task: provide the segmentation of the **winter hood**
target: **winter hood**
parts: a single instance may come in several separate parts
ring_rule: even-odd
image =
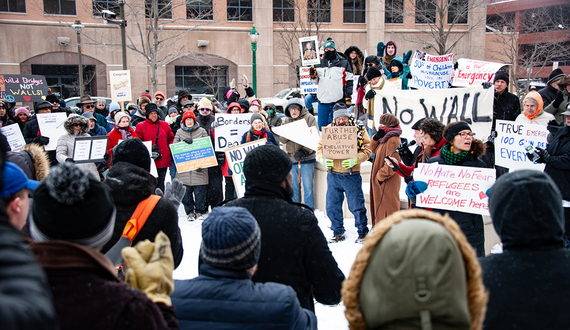
[[[292,118],[290,112],[290,108],[292,105],[296,105],[300,106],[301,111],[299,116],[298,118],[302,117],[307,110],[305,109],[303,101],[299,98],[292,98],[289,100],[284,112],[287,117]]]
[[[74,135],[73,125],[76,124],[80,124],[81,126],[81,130],[80,134],[86,134],[89,130],[89,119],[83,116],[75,114],[70,114],[69,116],[64,123],[64,127],[67,133]]]

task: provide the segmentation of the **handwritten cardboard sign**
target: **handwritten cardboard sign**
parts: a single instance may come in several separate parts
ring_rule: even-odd
[[[215,151],[224,151],[225,148],[229,148],[240,145],[241,141],[242,135],[251,128],[250,117],[251,119],[251,114],[216,114],[215,118],[217,125],[215,129]]]
[[[45,77],[42,75],[13,75],[5,74],[0,76],[0,99],[4,99],[8,102],[38,102],[45,99],[48,94],[48,88]]]
[[[100,162],[104,161],[104,157],[107,151],[108,136],[94,136],[92,137],[76,137],[74,140],[74,147],[73,160],[77,163]]]
[[[469,86],[480,85],[484,82],[493,82],[494,76],[499,69],[508,64],[491,62],[460,58],[457,62],[459,67],[455,71],[455,75],[452,84],[454,86],[462,86],[466,87]]]
[[[64,127],[64,123],[67,118],[66,112],[56,112],[58,113],[53,113],[37,114],[36,116],[41,134],[42,136],[46,136],[50,138],[48,145],[44,146],[45,151],[55,150],[57,146],[57,142],[60,136],[67,134],[67,133]]]
[[[110,82],[111,92],[111,96],[112,100],[116,102],[127,101],[132,101],[131,88],[130,70],[119,70],[117,71],[109,71]]]
[[[182,142],[170,145],[170,147],[178,173],[182,173],[200,168],[205,168],[215,166],[217,165],[217,161],[214,152],[211,141],[209,137],[205,137],[203,138],[195,139],[192,144],[189,144]]]
[[[323,158],[332,159],[343,159],[356,158],[358,153],[357,146],[357,128],[354,126],[332,126],[328,127],[323,127],[322,136],[322,148]]]
[[[7,126],[1,127],[0,130],[7,140],[10,146],[11,151],[16,152],[21,150],[26,143],[18,124],[12,124]]]
[[[299,70],[301,93],[305,95],[306,94],[316,94],[318,90],[318,85],[314,83],[310,77],[310,67],[300,67]]]
[[[233,147],[225,149],[225,153],[229,168],[232,172],[232,177],[234,184],[237,196],[239,198],[243,197],[245,192],[245,176],[243,172],[243,165],[246,155],[252,150],[267,143],[267,139],[262,139],[246,143]]]
[[[417,205],[422,207],[465,212],[474,214],[489,215],[487,190],[495,183],[495,170],[483,168],[443,165],[435,163],[430,164],[420,163],[418,167],[414,172],[414,180],[427,182],[428,187],[426,191],[416,196]]]
[[[528,143],[535,147],[547,148],[547,137],[549,133],[547,127],[542,125],[526,124],[516,122],[501,120],[497,120],[496,123],[497,138],[495,140],[495,164],[499,166],[506,167],[511,170],[530,169],[541,171],[545,169],[545,164],[539,164],[531,162],[526,155],[525,146]]]
[[[409,81],[409,86],[421,89],[448,89],[451,82],[453,67],[453,54],[439,55],[431,55],[416,49],[411,61],[410,68],[413,79]]]

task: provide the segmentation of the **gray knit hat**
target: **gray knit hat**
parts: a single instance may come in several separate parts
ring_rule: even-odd
[[[349,117],[350,115],[349,111],[344,104],[340,103],[338,103],[333,106],[333,121],[340,117]]]
[[[212,210],[202,225],[202,241],[200,249],[200,255],[204,263],[208,264],[217,268],[235,270],[245,270],[255,266],[258,262],[261,250],[261,232],[256,220],[247,209],[240,207],[217,207]]]

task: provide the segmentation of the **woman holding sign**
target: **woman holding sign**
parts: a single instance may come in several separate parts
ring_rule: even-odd
[[[263,119],[261,114],[255,112],[251,117],[251,126],[250,130],[245,132],[242,137],[241,144],[254,141],[262,139],[266,139],[267,143],[271,143],[275,145],[279,146],[272,132],[269,131],[265,128]]]
[[[58,139],[56,151],[56,158],[58,162],[62,164],[68,162],[75,163],[74,158],[74,146],[76,137],[87,137],[91,136],[87,133],[89,130],[89,121],[86,117],[75,114],[71,114],[64,123],[64,127],[67,133],[68,134],[63,135]],[[94,162],[85,163],[77,164],[75,165],[90,173],[97,179],[101,179]]]

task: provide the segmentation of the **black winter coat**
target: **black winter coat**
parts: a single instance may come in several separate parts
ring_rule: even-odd
[[[570,127],[564,127],[558,131],[548,145],[547,150],[550,155],[549,161],[546,164],[544,171],[546,173],[551,177],[558,187],[562,195],[564,200],[570,201]]]
[[[175,280],[175,291],[171,296],[181,328],[185,330],[220,329],[252,330],[256,329],[293,330],[317,329],[316,325],[317,321],[314,313],[301,308],[294,291],[291,287],[275,283],[254,283],[247,272],[243,271],[222,270],[203,263],[200,267],[200,276],[190,280]]]
[[[115,164],[111,167],[104,183],[110,190],[114,200],[117,211],[113,236],[106,245],[102,248],[101,252],[106,253],[120,238],[126,224],[134,212],[139,202],[147,198],[154,193],[158,180],[147,171],[135,165],[124,162],[120,162]],[[168,200],[161,198],[150,215],[144,226],[136,237],[133,242],[133,246],[140,241],[147,239],[154,241],[155,236],[162,230],[170,240],[174,261],[176,269],[182,260],[183,252],[182,240],[178,224],[178,214],[173,204]]]
[[[246,191],[243,198],[231,201],[225,204],[229,206],[239,206],[247,208],[256,219],[261,229],[262,237],[261,255],[258,264],[258,269],[253,278],[253,282],[275,282],[290,285],[295,291],[302,307],[314,311],[313,297],[319,302],[326,305],[339,304],[341,297],[340,292],[344,276],[331,253],[324,236],[311,209],[301,204],[293,203],[285,190],[279,186],[271,186],[266,183],[256,183],[250,180],[246,182]]]
[[[496,120],[502,120],[515,121],[517,116],[521,113],[520,101],[517,96],[505,90],[501,95],[495,92],[494,96],[493,111],[493,116],[492,131],[494,131],[496,126]]]
[[[23,129],[22,134],[24,138],[26,143],[32,143],[34,139],[35,138],[40,135],[39,132],[39,125],[37,121],[37,118],[34,116],[27,122]]]
[[[552,101],[556,99],[558,92],[559,91],[550,85],[547,85],[547,86],[538,91],[538,92],[541,96],[543,100],[543,108],[547,107]]]

